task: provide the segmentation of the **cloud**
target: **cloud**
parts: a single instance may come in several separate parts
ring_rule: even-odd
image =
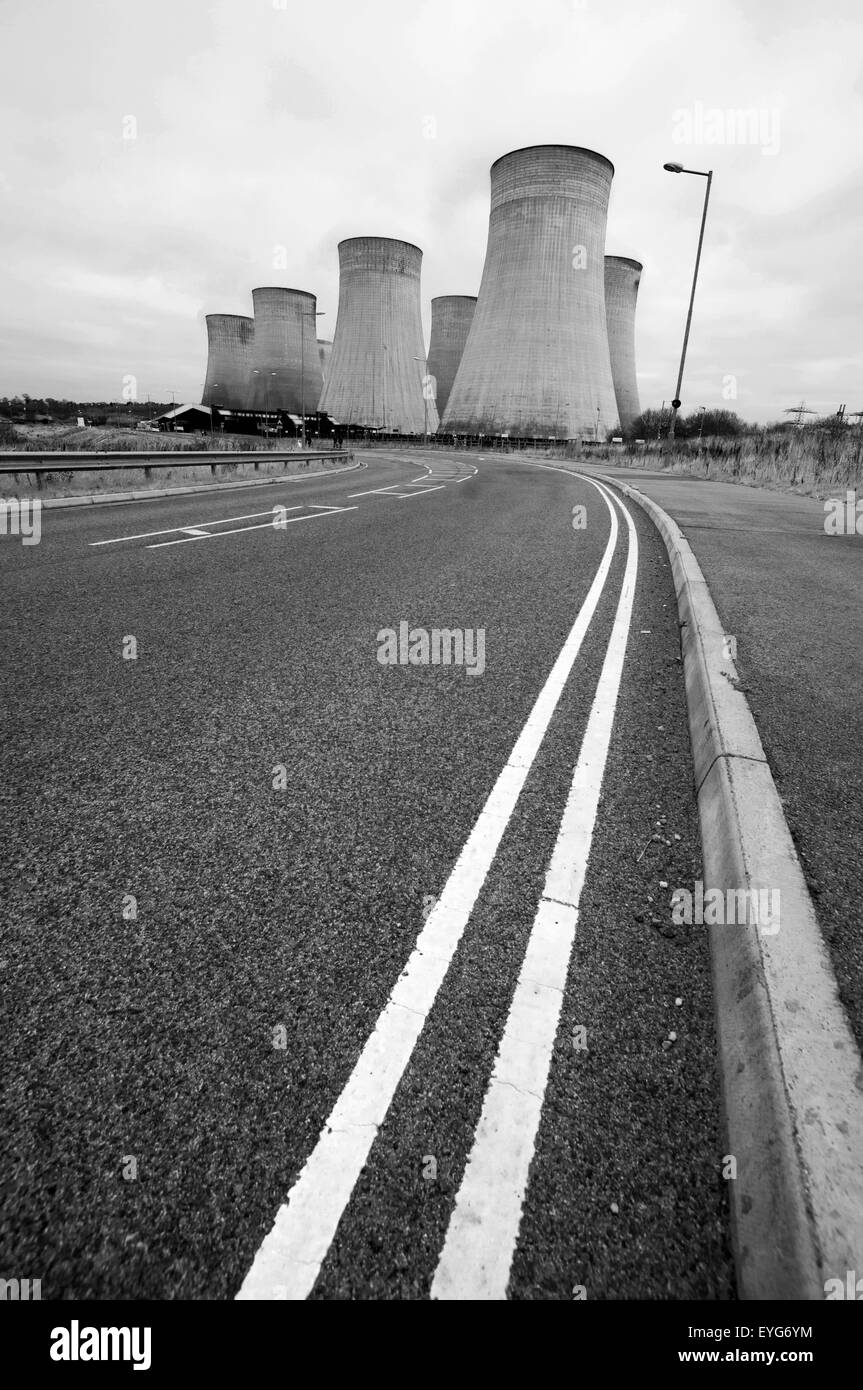
[[[825,410],[856,395],[860,364],[861,293],[850,263],[863,217],[857,132],[863,117],[859,6],[837,0],[815,9],[799,0],[704,0],[698,7],[636,0],[443,0],[410,6],[388,0],[367,7],[331,0],[307,7],[271,0],[138,0],[13,2],[4,9],[7,61],[0,101],[2,367],[0,391],[119,397],[124,375],[197,399],[206,363],[205,312],[250,312],[252,286],[278,282],[316,292],[326,337],[336,328],[339,238],[368,233],[403,237],[422,246],[424,319],[435,294],[477,293],[486,245],[490,163],[506,150],[533,143],[580,143],[609,155],[616,169],[608,227],[608,250],[644,261],[636,337],[645,405],[670,396],[676,379],[704,181],[661,171],[668,158],[716,171],[683,397],[718,406],[729,373],[739,384],[738,409],[752,418],[770,419],[803,393]],[[722,139],[675,140],[680,111],[727,113]],[[736,112],[761,111],[775,149],[730,139]],[[287,269],[274,269],[284,246]]]

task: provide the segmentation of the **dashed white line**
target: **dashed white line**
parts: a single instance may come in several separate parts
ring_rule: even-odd
[[[609,574],[619,529],[615,510],[607,495],[599,490],[611,516],[611,529],[605,551],[583,604],[523,728],[420,935],[415,948],[322,1131],[318,1141],[258,1251],[236,1297],[241,1300],[299,1300],[310,1293],[340,1221],[451,962],[590,625]]]
[[[270,508],[266,511],[241,516],[212,519],[192,524],[186,527],[180,526],[171,527],[149,532],[114,538],[88,543],[93,547],[119,543],[125,541],[143,539],[148,539],[154,536],[172,534],[186,530],[196,530],[206,526],[221,525],[235,521],[252,520],[262,516],[274,516],[274,509]],[[301,510],[307,504],[299,504],[282,509],[286,511]]]
[[[445,486],[444,484],[440,484],[434,487],[421,489],[421,491],[403,495],[401,500],[408,500],[421,495],[425,492],[430,492],[438,490],[443,490]]]
[[[390,489],[402,485],[394,483],[385,487],[377,488],[348,495],[349,499],[377,494],[387,495]]]
[[[204,532],[150,545],[145,548],[160,548],[187,543],[197,540],[206,539],[210,540],[229,535],[233,535],[253,531],[259,529],[269,529],[280,530],[287,525],[319,519],[325,519],[336,511],[340,513],[359,509],[355,507],[348,508],[344,507],[310,516],[295,517],[284,520],[274,518],[268,522],[249,527],[241,527],[215,532]]]
[[[638,563],[638,539],[629,511],[623,506],[629,537],[627,562],[613,628],[551,860],[487,1093],[431,1290],[432,1299],[469,1301],[505,1299],[551,1063],[578,919],[578,907],[588,863],[630,629]]]

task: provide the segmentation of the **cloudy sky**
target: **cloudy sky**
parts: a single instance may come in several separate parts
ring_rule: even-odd
[[[716,171],[684,391],[685,407],[726,405],[753,420],[771,420],[802,397],[817,410],[863,410],[863,179],[863,6],[856,0],[488,0],[77,0],[0,0],[3,64],[0,106],[0,392],[119,400],[130,376],[141,398],[199,400],[206,360],[205,312],[251,313],[251,287],[279,283],[317,293],[320,337],[332,337],[337,310],[339,239],[362,234],[397,236],[422,246],[425,331],[433,295],[477,292],[486,246],[490,162],[512,148],[539,143],[581,144],[607,155],[615,166],[606,250],[645,262],[636,327],[642,405],[656,405],[673,394],[705,181],[662,172],[666,159]]]

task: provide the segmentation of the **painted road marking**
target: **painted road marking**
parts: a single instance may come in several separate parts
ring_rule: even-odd
[[[638,564],[638,538],[628,509],[619,502],[627,523],[629,542],[625,574],[611,635],[540,900],[470,1154],[431,1289],[431,1298],[443,1300],[505,1300],[542,1111],[578,920],[579,901],[586,874],[630,630]]]
[[[608,497],[598,488],[611,517],[610,533],[606,548],[584,602],[509,756],[438,899],[417,939],[416,946],[323,1129],[317,1143],[263,1241],[236,1297],[241,1300],[300,1300],[309,1295],[338,1226],[456,950],[588,630],[608,578],[618,538],[617,512]]]
[[[280,530],[287,525],[319,519],[324,519],[335,512],[343,512],[359,509],[343,507],[310,516],[296,517],[285,520],[274,517],[268,522],[258,524],[254,526],[233,528],[227,531],[209,532],[200,532],[194,535],[184,536],[174,540],[161,542],[149,545],[145,548],[162,548],[203,539],[209,540],[219,538],[223,536],[244,533],[260,529],[269,529]]]
[[[394,483],[385,487],[369,490],[348,495],[348,500],[359,497],[378,494],[385,495],[389,495],[389,489],[403,485]]]
[[[403,494],[401,500],[409,500],[420,495],[423,495],[423,492],[430,492],[438,490],[443,490],[445,486],[444,484],[440,484],[437,486],[423,489],[419,492],[415,492],[411,494]]]
[[[180,526],[115,538],[88,543],[93,547],[119,543],[124,541],[153,538],[153,536],[175,534],[182,531],[199,529],[205,526],[226,524],[230,522],[256,519],[262,516],[272,516],[275,512],[271,507],[269,510],[242,516],[216,519],[195,523],[185,527]],[[300,510],[307,504],[298,504],[284,509],[286,511]]]

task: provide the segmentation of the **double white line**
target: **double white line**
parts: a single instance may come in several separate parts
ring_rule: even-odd
[[[625,507],[629,546],[623,584],[609,644],[563,819],[470,1157],[432,1287],[433,1298],[504,1298],[542,1107],[612,727],[632,611],[638,555],[636,532]],[[602,595],[614,556],[619,531],[616,510],[605,486],[587,479],[603,496],[612,524],[607,546],[582,608],[397,983],[318,1140],[260,1248],[236,1298],[243,1300],[303,1299],[311,1292],[338,1226],[452,960]]]

